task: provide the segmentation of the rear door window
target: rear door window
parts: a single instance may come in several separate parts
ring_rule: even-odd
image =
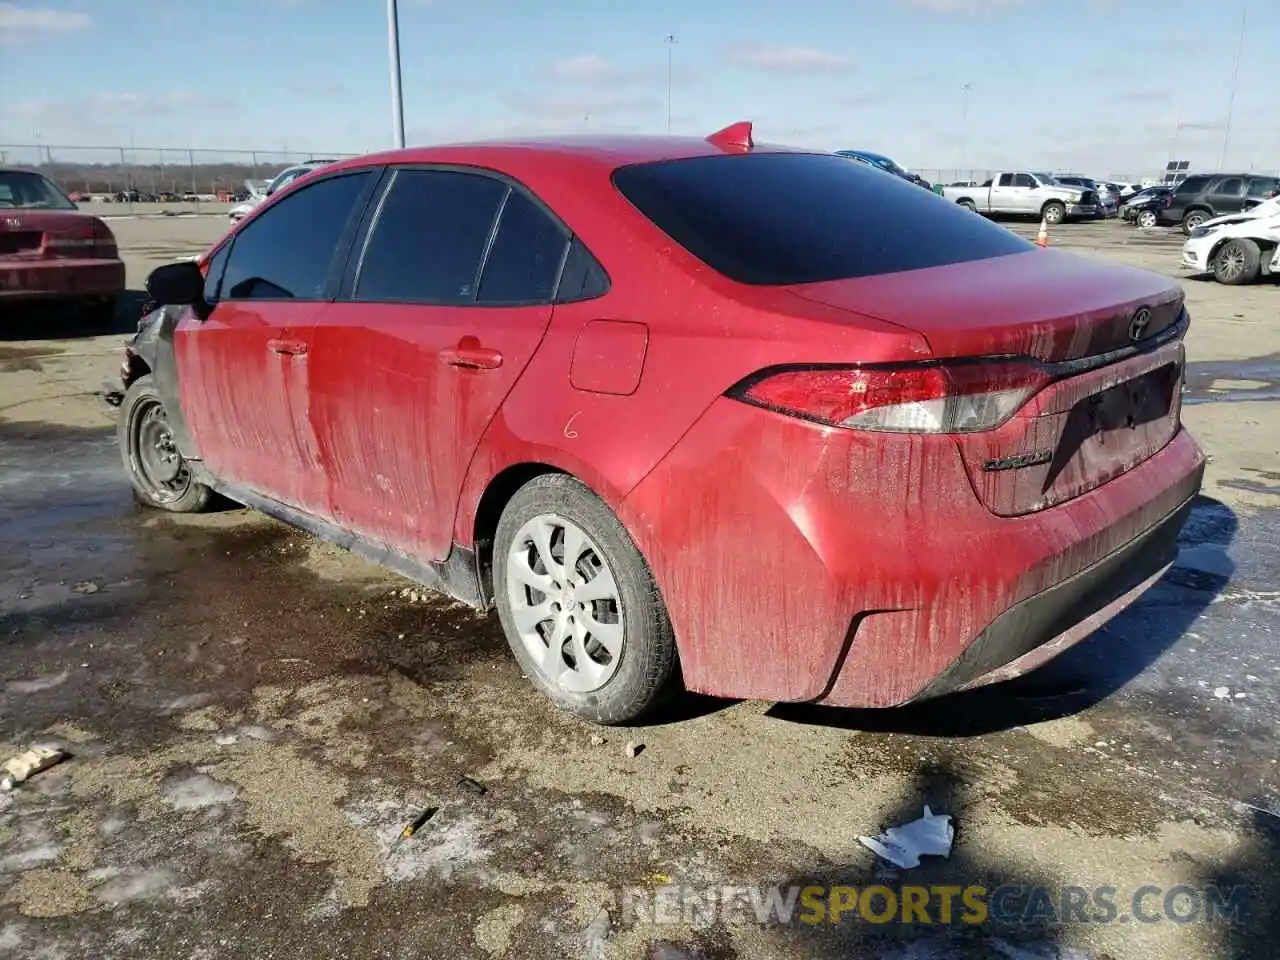
[[[1227,178],[1219,182],[1214,191],[1217,196],[1224,198],[1238,198],[1244,196],[1245,190],[1244,179],[1237,177],[1233,178]]]
[[[829,154],[761,153],[702,157],[628,165],[613,172],[615,187],[649,220],[699,260],[734,281],[756,285],[788,285],[876,275],[998,257],[1032,250],[1032,245],[1003,228],[906,181],[889,177]]]
[[[1201,176],[1197,175],[1188,177],[1178,184],[1175,191],[1178,196],[1183,197],[1193,196],[1199,193],[1204,189],[1208,182],[1209,178],[1205,176]]]
[[[373,174],[369,170],[327,178],[301,187],[265,210],[236,233],[224,273],[219,295],[227,300],[295,299],[317,300],[326,298],[330,270],[336,254],[346,251],[344,240],[348,227],[363,209],[363,200]]]
[[[364,253],[354,292],[354,299],[364,301],[451,305],[475,303],[481,263],[492,236],[499,210],[508,189],[507,184],[492,177],[449,170],[399,169],[384,197]]]
[[[568,234],[552,217],[522,191],[512,188],[503,205],[497,232],[485,262],[477,298],[478,304],[505,305],[547,303],[551,301],[568,243]]]
[[[1253,177],[1250,183],[1248,193],[1250,199],[1266,199],[1276,195],[1280,190],[1280,178],[1268,177]]]

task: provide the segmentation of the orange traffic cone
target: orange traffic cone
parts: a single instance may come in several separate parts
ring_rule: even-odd
[[[1035,240],[1036,245],[1042,248],[1047,247],[1048,241],[1048,227],[1047,218],[1043,218],[1041,223],[1039,231]]]

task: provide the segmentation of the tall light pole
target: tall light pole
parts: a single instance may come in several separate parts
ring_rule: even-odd
[[[399,32],[397,0],[387,0],[388,42],[390,82],[391,88],[394,146],[402,149],[405,145],[405,136],[399,42]]]
[[[967,149],[967,120],[969,96],[973,86],[969,83],[965,83],[961,85],[962,99],[962,113],[961,136],[960,144],[961,148],[961,161],[965,163],[965,158],[963,155]]]
[[[1237,89],[1238,76],[1247,22],[1247,16],[1248,2],[1244,0],[1242,7],[1241,28],[1233,70],[1224,129],[1224,135],[1218,168],[1220,172],[1224,169],[1235,97]]]
[[[677,40],[673,34],[669,34],[663,39],[668,48],[667,65],[667,108],[666,129],[668,136],[672,129],[672,91],[673,69],[673,50]]]

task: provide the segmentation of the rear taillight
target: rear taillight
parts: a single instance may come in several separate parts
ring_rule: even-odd
[[[104,221],[94,219],[71,228],[46,231],[44,245],[46,253],[53,257],[70,258],[115,259],[119,254],[114,236]]]
[[[751,378],[730,392],[734,398],[780,413],[828,425],[870,431],[936,434],[969,433],[992,429],[1007,421],[1028,399],[1049,382],[1049,376],[1034,363],[1022,361],[983,361],[876,367],[783,369]]]

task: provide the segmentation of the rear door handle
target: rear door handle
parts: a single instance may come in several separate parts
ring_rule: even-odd
[[[269,350],[277,354],[284,355],[303,355],[307,353],[307,345],[304,341],[283,339],[270,339],[267,344]]]
[[[476,337],[465,337],[454,347],[442,349],[439,353],[441,361],[450,366],[473,369],[496,369],[501,366],[503,359],[501,352],[495,349],[482,347]]]

